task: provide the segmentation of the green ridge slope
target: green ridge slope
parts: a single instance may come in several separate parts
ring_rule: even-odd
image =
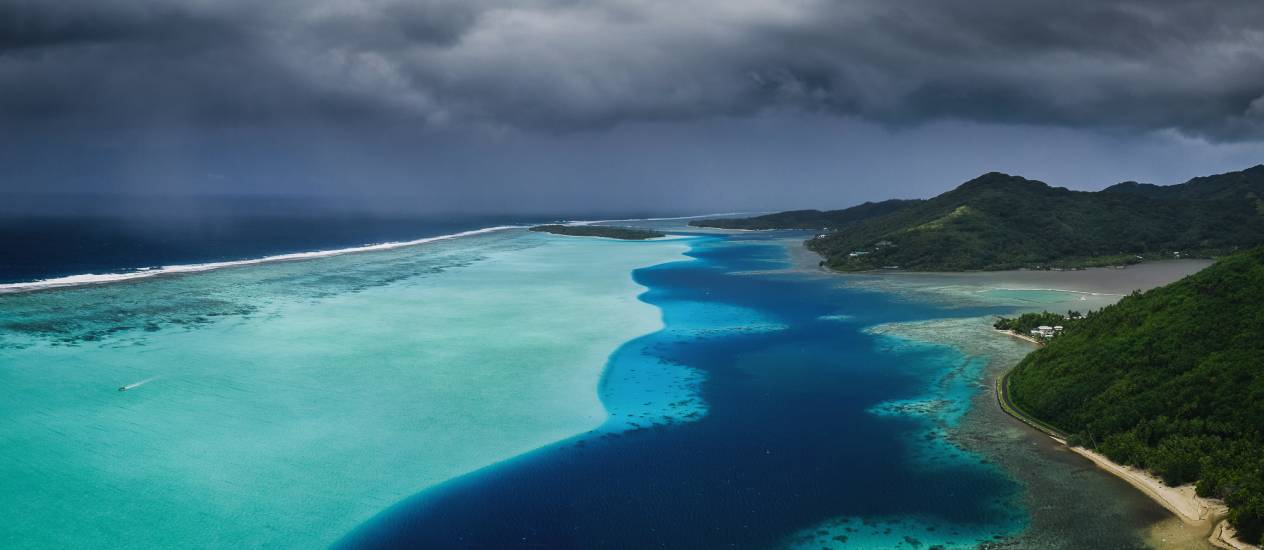
[[[1052,187],[1040,182],[998,173],[989,173],[921,204],[809,241],[808,246],[824,256],[829,267],[848,271],[895,267],[907,270],[989,270],[1023,268],[1075,267],[1131,263],[1146,258],[1219,255],[1264,242],[1264,216],[1254,203],[1238,199],[1196,200],[1168,200],[1127,193],[1081,192]]]
[[[1197,481],[1199,495],[1223,498],[1231,508],[1231,521],[1245,539],[1259,544],[1264,527],[1264,321],[1264,251],[1264,247],[1226,257],[1205,270],[1170,285],[1128,297],[1068,327],[1063,334],[1024,359],[1010,375],[1010,398],[1024,411],[1072,435],[1072,443],[1096,448],[1113,460],[1151,470],[1172,485]]]
[[[1132,182],[1126,182],[1104,189],[1103,193],[1122,193],[1147,196],[1152,198],[1205,200],[1236,199],[1253,201],[1264,197],[1264,165],[1257,165],[1245,170],[1194,178],[1183,184],[1168,186],[1162,186]]]
[[[732,229],[766,230],[771,229],[813,229],[820,230],[845,228],[862,221],[892,213],[922,202],[921,200],[907,200],[893,199],[880,202],[868,202],[845,209],[827,211],[813,210],[801,210],[782,212],[746,218],[722,218],[690,221],[690,226]]]
[[[814,210],[785,212],[744,219],[700,220],[693,225],[743,229],[825,229],[831,232],[807,242],[808,247],[824,256],[824,263],[835,270],[858,271],[886,268],[921,271],[995,270],[1023,268],[1070,268],[1127,264],[1149,259],[1179,257],[1213,257],[1264,244],[1264,164],[1242,171],[1197,178],[1179,185],[1161,186],[1128,182],[1097,192],[1074,191],[1049,186],[1041,182],[995,172],[980,176],[932,199],[868,203],[844,210],[822,212]]]

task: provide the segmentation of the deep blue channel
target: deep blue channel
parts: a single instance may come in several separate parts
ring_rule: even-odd
[[[395,505],[348,535],[339,545],[358,548],[766,548],[801,542],[813,547],[862,548],[864,530],[895,530],[902,548],[930,548],[924,540],[947,538],[967,546],[1012,535],[1025,522],[1015,482],[979,456],[956,450],[928,456],[921,444],[938,437],[934,421],[923,417],[874,414],[874,405],[922,396],[941,374],[964,359],[951,349],[927,345],[899,347],[862,329],[880,323],[992,313],[978,308],[947,309],[878,292],[847,289],[834,278],[765,271],[787,266],[784,247],[759,234],[695,238],[688,260],[637,270],[633,277],[650,289],[641,298],[663,309],[667,329],[629,342],[611,357],[601,392],[607,403],[628,401],[618,393],[648,363],[700,372],[696,395],[707,408],[703,415],[638,419],[631,429],[597,430],[444,483]],[[696,322],[710,308],[730,318],[734,305],[782,328],[769,330],[697,330]],[[815,525],[843,517],[866,518],[839,537],[813,530]]]

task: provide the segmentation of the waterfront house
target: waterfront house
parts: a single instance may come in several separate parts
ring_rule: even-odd
[[[1055,328],[1050,326],[1042,325],[1031,331],[1032,336],[1044,338],[1050,338],[1054,336],[1056,332]],[[1057,328],[1061,328],[1060,326]]]

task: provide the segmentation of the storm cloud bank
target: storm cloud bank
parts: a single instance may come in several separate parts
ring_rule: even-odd
[[[958,0],[757,1],[741,0],[535,0],[275,0],[266,2],[233,0],[0,0],[0,120],[14,128],[176,126],[370,125],[388,122],[432,128],[470,127],[563,133],[635,122],[668,122],[747,116],[771,110],[833,114],[899,127],[944,120],[1136,131],[1170,130],[1211,141],[1257,141],[1264,137],[1264,5],[1257,0]]]

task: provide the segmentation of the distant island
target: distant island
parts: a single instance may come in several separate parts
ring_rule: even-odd
[[[1228,517],[1239,539],[1258,545],[1264,537],[1264,306],[1264,246],[1224,258],[1200,272],[1172,284],[1143,293],[1136,293],[1070,324],[1017,365],[1003,384],[1016,414],[1029,416],[1073,445],[1095,450],[1117,463],[1148,470],[1172,486],[1195,482],[1198,496],[1222,499],[1230,509]],[[1052,323],[1056,314],[1034,314],[1013,327],[1025,330],[1031,322]]]
[[[745,229],[810,229],[824,231],[805,245],[822,256],[822,265],[838,271],[862,271],[888,268],[915,271],[947,271],[1025,269],[1062,269],[1122,265],[1160,258],[1217,257],[1264,243],[1264,164],[1246,170],[1193,179],[1180,185],[1160,186],[1127,182],[1096,192],[1073,191],[993,171],[929,200],[894,200],[831,211],[801,210],[740,219],[710,219],[691,222],[694,226]]]
[[[729,229],[758,230],[781,229],[825,230],[835,230],[844,228],[865,220],[891,213],[924,201],[894,199],[880,202],[868,202],[846,209],[826,211],[814,210],[802,210],[790,211],[745,218],[716,218],[690,221],[690,226]]]
[[[625,240],[642,240],[662,237],[666,234],[658,231],[636,228],[590,225],[571,225],[549,224],[530,227],[530,231],[551,233],[560,235],[601,237]]]

